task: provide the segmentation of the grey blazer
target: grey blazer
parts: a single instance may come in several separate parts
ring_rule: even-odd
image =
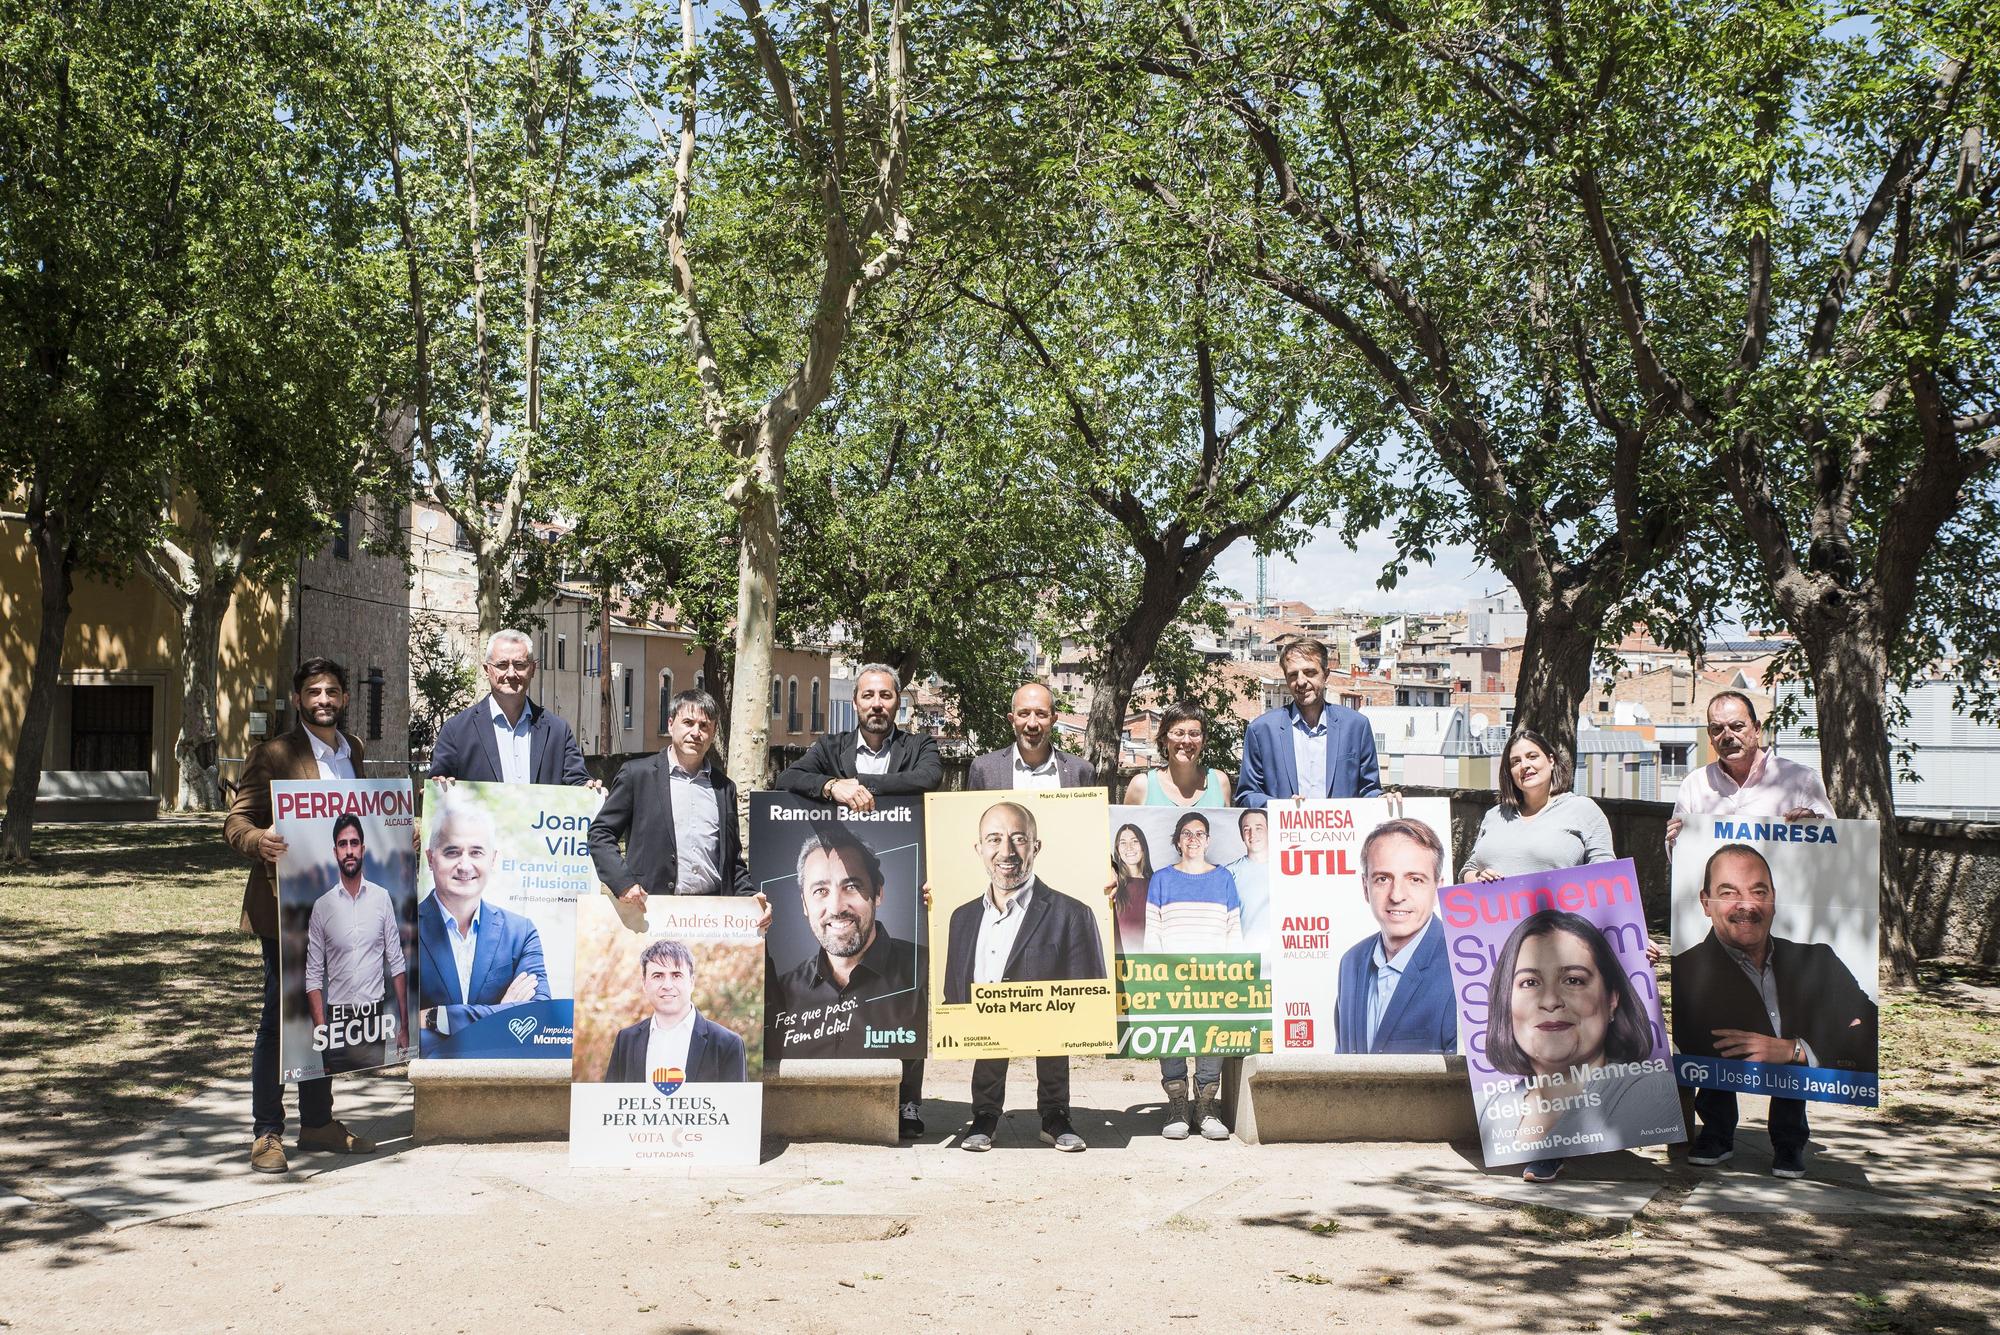
[[[1013,788],[1013,760],[1015,748],[1011,745],[976,757],[969,765],[967,790],[1004,790]],[[1096,782],[1093,766],[1083,758],[1056,749],[1053,753],[1061,788],[1092,787]]]

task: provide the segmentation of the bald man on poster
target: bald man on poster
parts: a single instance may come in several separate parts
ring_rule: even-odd
[[[1025,806],[1005,800],[987,809],[980,821],[977,848],[990,880],[985,894],[954,909],[949,922],[944,1004],[969,1004],[972,984],[1072,980],[1104,980],[1107,972],[1096,921],[1087,905],[1050,887],[1033,873],[1041,846],[1034,814]]]

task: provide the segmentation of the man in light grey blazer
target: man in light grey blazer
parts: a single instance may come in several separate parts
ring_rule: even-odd
[[[990,790],[1088,787],[1097,783],[1093,768],[1086,759],[1054,749],[1054,698],[1049,688],[1036,681],[1022,684],[1013,695],[1008,718],[1017,738],[1014,744],[976,757],[968,770],[968,790]]]

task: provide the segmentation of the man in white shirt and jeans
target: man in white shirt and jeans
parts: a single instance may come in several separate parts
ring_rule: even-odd
[[[410,1029],[405,957],[400,927],[387,889],[364,878],[365,840],[360,817],[350,812],[334,818],[333,843],[340,880],[314,903],[309,919],[305,973],[307,1000],[316,1036],[329,1024],[329,1006],[333,1029],[326,1034],[325,1071],[332,1073],[370,1069],[385,1064],[385,1047],[396,1053],[389,1061],[402,1060]],[[381,1006],[385,976],[392,980],[397,1002],[393,1011],[384,1014]],[[371,1031],[375,1037],[349,1042],[349,1035]]]

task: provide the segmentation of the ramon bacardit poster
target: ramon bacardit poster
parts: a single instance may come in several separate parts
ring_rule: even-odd
[[[772,1058],[921,1058],[927,1051],[926,967],[922,905],[922,799],[881,798],[872,812],[860,813],[782,793],[752,794],[749,831],[751,876],[770,904],[773,916],[767,943],[766,1017]]]
[[[1878,1103],[1878,1006],[1879,826],[1870,820],[1756,820],[1733,816],[1704,816],[1687,821],[1674,847],[1672,909],[1673,1033],[1677,1073],[1683,1085],[1781,1097],[1874,1106]]]
[[[280,1062],[283,1080],[293,1081],[396,1064],[409,1058],[416,992],[416,865],[412,787],[406,780],[278,781],[272,784],[274,829],[287,845],[277,867],[280,934]]]
[[[1647,958],[1643,908],[1634,866],[1630,859],[1447,887],[1441,903],[1485,1162],[1497,1166],[1682,1141],[1686,1138],[1653,968]]]
[[[933,793],[925,796],[925,863],[932,894],[929,912],[929,980],[932,1056],[953,1058],[1102,1054],[1115,1050],[1116,1033],[1108,840],[1108,803],[1101,789]]]
[[[589,827],[603,797],[578,786],[459,782],[444,790],[434,782],[426,788],[418,932],[420,963],[420,1047],[425,1058],[514,1057],[566,1060],[570,1057],[575,906],[580,896],[595,893],[599,885],[588,847]]]
[[[755,1166],[759,1159],[762,1102],[764,946],[758,931],[759,906],[745,897],[653,896],[642,910],[593,893],[577,904],[575,1041],[572,1060],[570,1162],[577,1166],[695,1167],[711,1165]]]

